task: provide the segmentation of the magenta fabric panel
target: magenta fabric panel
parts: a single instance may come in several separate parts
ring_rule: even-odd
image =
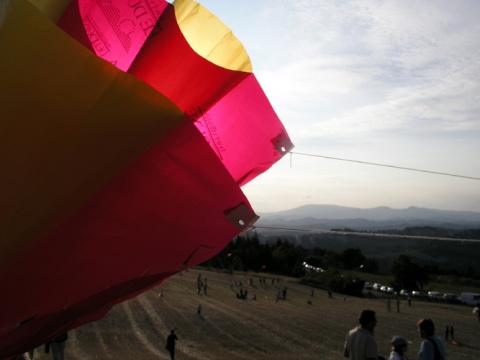
[[[272,107],[254,75],[251,74],[206,112],[195,122],[196,126],[205,137],[230,173],[239,185],[243,185],[265,171],[288,152],[293,146],[285,129]]]
[[[86,321],[103,313],[113,305],[163,281],[167,276],[203,261],[215,255],[242,230],[229,219],[229,214],[240,205],[248,214],[242,221],[249,223],[255,216],[245,196],[192,123],[186,120],[140,157],[81,207],[60,226],[0,275],[2,294],[0,298],[0,317],[2,324],[0,331],[0,358],[15,354],[20,339],[28,334],[37,333],[29,346],[42,344],[56,331],[81,325],[80,318]],[[33,317],[33,319],[18,327],[17,323]],[[49,329],[49,321],[55,321],[55,328]],[[25,283],[24,279],[38,279]],[[30,349],[26,344],[22,351]]]
[[[121,70],[126,72],[142,47],[148,36],[155,36],[162,28],[156,23],[169,3],[163,0],[140,0],[118,1],[90,0],[72,0],[63,16],[57,24],[74,38],[96,53],[96,55],[113,64]]]

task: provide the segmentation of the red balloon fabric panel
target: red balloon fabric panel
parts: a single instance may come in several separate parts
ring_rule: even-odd
[[[77,315],[96,314],[157,284],[173,273],[204,261],[216,254],[245,227],[257,219],[248,201],[193,125],[187,121],[175,129],[123,171],[112,181],[72,214],[58,227],[24,255],[20,257],[0,275],[1,288],[10,290],[0,299],[3,326],[16,329],[0,336],[0,349],[8,349],[11,341],[16,342],[33,330],[36,334],[29,346],[37,346],[48,340],[55,332],[66,330],[74,323],[79,326]],[[52,321],[56,322],[56,329],[41,327]],[[26,286],[25,279],[37,279]]]

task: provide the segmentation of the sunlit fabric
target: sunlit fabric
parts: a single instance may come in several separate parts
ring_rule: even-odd
[[[199,126],[212,147],[239,185],[243,185],[268,168],[285,154],[292,146],[283,127],[251,70],[251,63],[242,45],[233,35],[230,30],[213,15],[199,4],[188,0],[182,0],[166,5],[158,24],[151,28],[151,37],[145,40],[139,33],[140,40],[146,41],[127,71],[147,83],[171,100],[194,121],[199,120],[203,124]],[[123,42],[123,37],[116,35],[118,23],[105,22],[105,28],[112,31],[105,31],[101,40],[98,32],[87,31],[97,55],[113,62],[118,68],[122,51],[115,55],[105,51],[106,44],[114,44]],[[160,1],[152,1],[156,6],[148,6],[139,1],[130,2],[132,15],[137,21],[148,20],[154,13],[153,9],[163,6]],[[81,10],[81,17],[89,19],[97,14],[94,10],[95,1],[90,0],[88,9]],[[84,41],[84,30],[65,28],[65,30],[80,41]],[[259,151],[264,144],[271,148],[271,142],[275,142],[274,151],[264,148]],[[69,17],[68,25],[76,22]],[[228,106],[222,105],[227,100]],[[123,55],[129,59],[131,55]],[[96,18],[105,19],[97,15]]]
[[[70,4],[48,0],[6,0],[0,6],[0,88],[0,279],[0,358],[16,355],[47,342],[57,335],[103,316],[111,307],[164,281],[173,274],[204,261],[218,253],[235,236],[248,229],[258,219],[239,186],[250,181],[270,167],[293,147],[289,137],[252,72],[245,50],[224,25],[204,8],[192,1],[180,1],[173,5],[157,0],[129,1],[113,6],[113,2],[73,0]],[[224,31],[225,35],[218,39],[218,31]]]

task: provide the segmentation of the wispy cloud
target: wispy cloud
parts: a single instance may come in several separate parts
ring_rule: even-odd
[[[287,19],[283,19],[292,41],[288,43],[287,56],[277,62],[276,67],[263,69],[258,75],[279,112],[288,119],[295,116],[295,123],[314,122],[314,133],[327,134],[393,130],[407,127],[415,131],[462,131],[479,129],[480,84],[477,80],[480,67],[478,40],[480,36],[480,25],[473,14],[480,15],[480,3],[468,1],[453,4],[449,2],[399,1],[337,1],[321,2],[314,0],[301,0],[294,3]],[[332,112],[331,104],[339,102],[339,97],[343,98],[343,106]],[[277,5],[285,6],[288,2],[278,1]],[[314,136],[311,129],[304,135]],[[299,126],[298,136],[303,136]]]

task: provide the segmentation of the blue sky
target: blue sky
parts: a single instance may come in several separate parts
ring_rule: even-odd
[[[409,0],[393,1],[246,0],[240,1],[198,0],[230,27],[249,53],[255,74],[295,144],[294,152],[341,158],[449,173],[480,178],[480,0],[440,1]],[[331,204],[364,208],[383,206],[398,208],[413,206],[451,210],[465,210],[480,211],[480,181],[292,154],[285,157],[272,168],[242,188],[257,212],[285,210],[306,204]]]

